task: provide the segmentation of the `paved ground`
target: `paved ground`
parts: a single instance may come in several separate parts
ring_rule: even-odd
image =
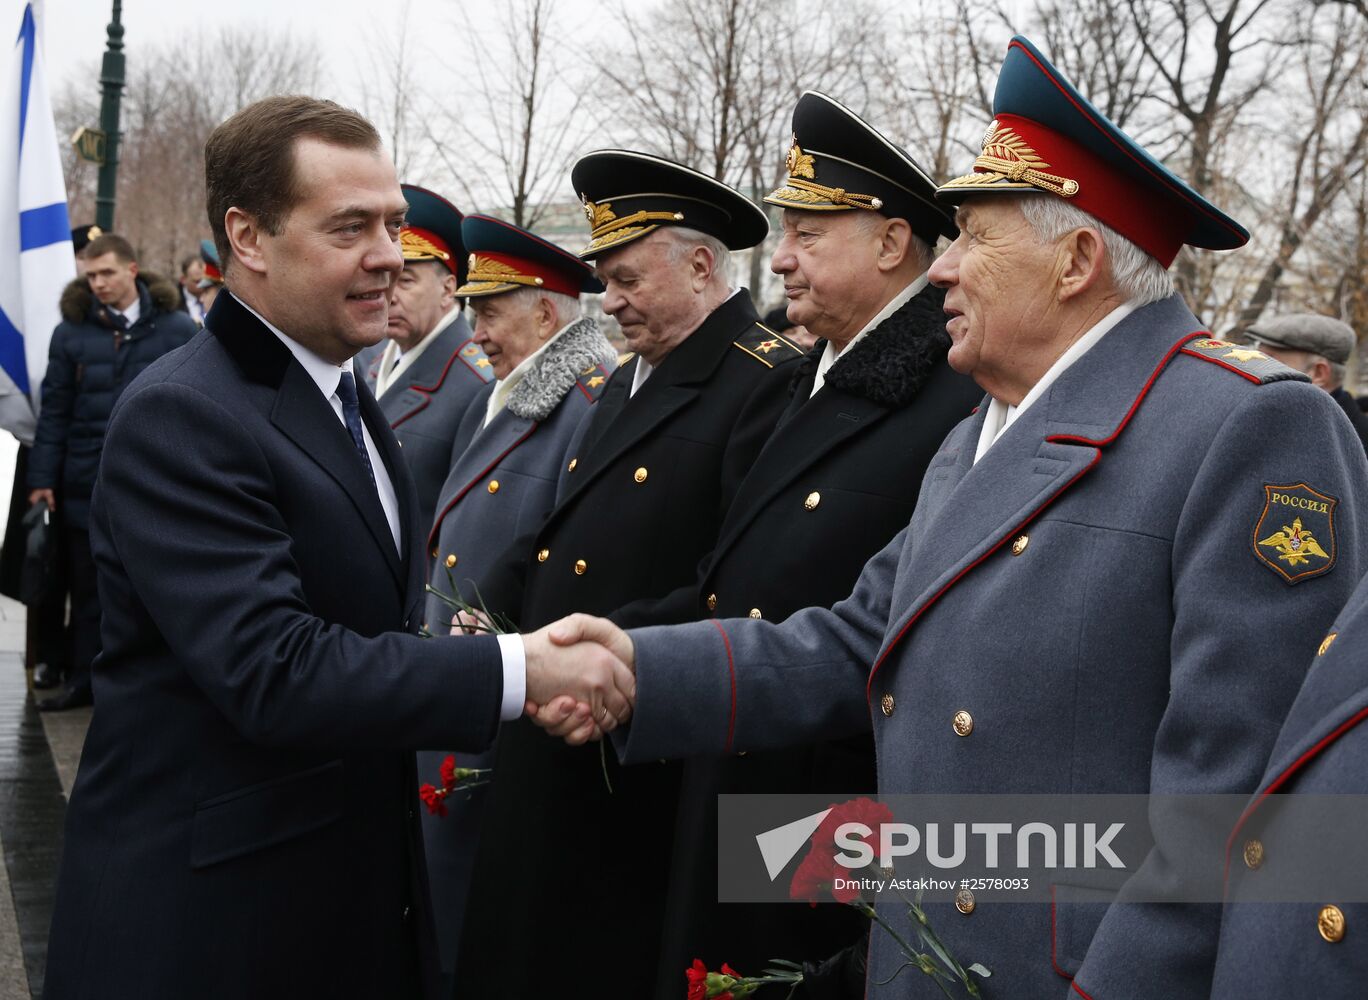
[[[62,817],[90,715],[89,709],[42,716],[34,710],[29,676],[24,669],[25,607],[7,598],[0,597],[0,856],[0,1000],[33,1000],[40,997],[54,882],[60,849]]]

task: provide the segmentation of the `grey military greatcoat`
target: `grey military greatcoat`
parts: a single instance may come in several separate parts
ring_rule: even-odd
[[[450,594],[455,586],[473,604],[485,571],[505,550],[510,540],[536,528],[552,505],[570,438],[602,391],[616,363],[615,352],[592,319],[582,317],[557,336],[511,393],[506,406],[485,426],[487,404],[496,382],[475,394],[457,432],[457,441],[470,440],[469,446],[453,457],[429,540],[429,585]],[[448,799],[448,816],[423,815],[423,831],[442,971],[453,973],[486,788]],[[424,620],[431,631],[443,633],[453,611],[438,596],[427,595]],[[437,785],[444,752],[419,752],[419,780]],[[458,767],[488,767],[493,761],[493,749],[477,755],[457,755]]]
[[[1227,843],[1227,895],[1212,1000],[1244,1000],[1256,996],[1313,997],[1330,1000],[1363,996],[1368,979],[1368,861],[1364,857],[1365,805],[1368,795],[1368,588],[1362,582],[1316,649],[1309,672],[1284,725],[1260,785]],[[1261,900],[1269,879],[1296,889],[1293,902],[1271,903]]]
[[[953,429],[929,465],[911,524],[867,564],[851,596],[833,608],[802,610],[781,625],[743,619],[636,630],[638,699],[631,727],[614,737],[626,762],[767,747],[874,728],[881,793],[1248,793],[1255,788],[1283,717],[1330,622],[1368,565],[1368,463],[1351,428],[1329,396],[1263,355],[1209,339],[1177,296],[1134,311],[1068,369],[975,463],[983,410]],[[1220,907],[978,902],[928,902],[927,914],[953,955],[990,967],[984,997],[1131,997],[1142,982],[1149,996],[1206,998],[1210,991]],[[915,971],[892,978],[901,961],[887,935],[874,928],[870,956],[870,997],[939,996],[935,985]],[[1295,518],[1318,539],[1323,556],[1272,538]],[[1141,869],[1154,872],[1173,861],[1161,836]],[[1218,851],[1228,829],[1211,834]]]
[[[432,523],[438,495],[449,472],[453,451],[458,454],[470,440],[459,435],[460,420],[479,389],[493,382],[493,370],[482,349],[473,341],[471,328],[463,316],[459,314],[436,335],[410,367],[406,368],[376,401],[403,448],[404,458],[416,484],[421,522],[425,531]],[[375,391],[380,357],[374,358],[365,375],[368,386]]]

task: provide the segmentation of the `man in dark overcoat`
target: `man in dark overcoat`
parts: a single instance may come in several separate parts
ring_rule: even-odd
[[[247,106],[213,131],[205,149],[208,217],[227,270],[227,284],[195,339],[151,365],[122,396],[111,419],[91,512],[92,542],[103,602],[103,650],[92,671],[96,705],[68,809],[44,993],[51,1000],[436,997],[437,986],[419,826],[414,748],[481,748],[541,690],[579,688],[612,717],[624,716],[631,677],[605,656],[591,681],[574,680],[542,636],[420,639],[425,533],[398,444],[369,392],[355,383],[351,357],[383,336],[390,288],[403,266],[398,238],[407,204],[374,126],[352,111],[307,97],[275,97]]]

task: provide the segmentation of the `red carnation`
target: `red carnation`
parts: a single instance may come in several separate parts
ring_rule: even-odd
[[[439,772],[443,783],[443,787],[448,790],[454,788],[458,780],[456,773],[455,760],[454,755],[448,755],[443,761],[440,766]]]
[[[828,894],[838,902],[849,903],[858,898],[859,889],[849,884],[851,872],[836,863],[835,835],[838,828],[847,823],[860,823],[871,829],[871,834],[857,838],[865,843],[874,837],[881,824],[893,822],[894,816],[888,805],[866,798],[860,798],[838,805],[834,805],[812,836],[810,849],[795,873],[790,886],[790,898],[805,899],[814,907],[820,896]],[[839,889],[835,888],[835,880],[838,876],[847,882]]]
[[[707,968],[701,959],[696,958],[691,967],[685,970],[688,985],[687,1000],[706,1000],[706,988]]]
[[[447,809],[443,801],[445,790],[439,790],[430,784],[422,784],[418,791],[419,796],[430,813],[444,818],[447,814]]]

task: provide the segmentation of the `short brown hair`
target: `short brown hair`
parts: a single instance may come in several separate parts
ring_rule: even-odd
[[[253,215],[267,233],[277,235],[298,198],[297,179],[294,175],[294,144],[298,138],[311,137],[349,148],[379,149],[382,140],[373,125],[360,114],[330,101],[295,95],[269,97],[247,106],[216,127],[205,145],[206,208],[216,247],[226,270],[232,256],[225,225],[226,212],[234,206]]]
[[[85,259],[90,259],[113,253],[121,263],[132,263],[136,262],[135,250],[126,238],[109,232],[90,241],[85,248],[83,255]]]

